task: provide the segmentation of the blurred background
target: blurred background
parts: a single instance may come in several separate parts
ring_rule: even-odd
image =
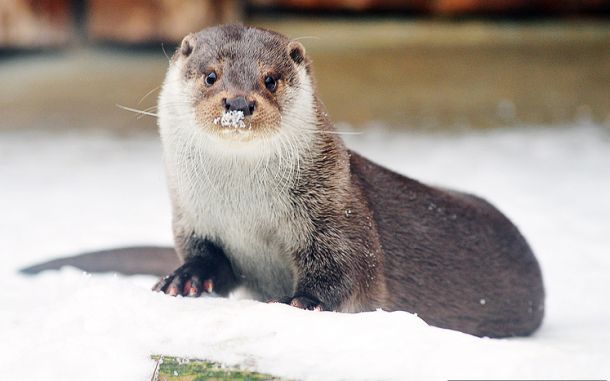
[[[0,129],[52,129],[92,128],[122,132],[156,129],[154,120],[131,115],[116,104],[142,109],[153,107],[168,61],[178,41],[186,34],[217,23],[238,22],[270,28],[302,41],[313,59],[319,90],[333,119],[361,130],[377,123],[393,129],[451,129],[538,125],[557,126],[585,120],[608,127],[610,116],[609,86],[610,82],[610,0],[596,0],[294,0],[0,0],[0,106],[2,110]]]
[[[601,379],[610,374],[610,306],[607,302],[610,277],[610,0],[50,0],[0,0],[0,295],[0,332],[7,343],[0,350],[7,378],[39,380],[151,379],[150,353],[180,353],[204,359],[208,354],[188,328],[194,316],[207,316],[213,324],[199,324],[214,349],[250,364],[285,364],[289,378],[329,379],[323,369],[350,375],[362,371],[361,379],[383,378],[361,359],[379,358],[378,349],[407,348],[411,361],[398,360],[389,379],[404,379],[406,374],[449,374],[438,378],[517,379]],[[277,361],[277,352],[250,352],[240,343],[260,343],[262,335],[234,329],[251,310],[209,310],[204,302],[196,314],[187,308],[179,321],[172,301],[147,292],[157,279],[150,277],[137,284],[118,277],[88,276],[69,270],[27,278],[16,273],[18,268],[74,253],[134,245],[172,245],[171,215],[155,118],[126,111],[117,105],[154,112],[158,91],[175,46],[185,34],[223,22],[238,22],[270,28],[302,41],[313,61],[320,95],[339,130],[359,132],[343,135],[349,146],[374,161],[422,181],[478,194],[490,201],[514,221],[530,243],[542,267],[547,293],[546,321],[534,338],[507,342],[480,340],[464,346],[451,335],[439,335],[440,359],[434,343],[422,350],[418,334],[379,334],[389,345],[341,350],[340,354],[359,353],[341,369],[327,359],[313,367],[308,359],[322,358],[319,342],[343,342],[345,337],[361,338],[363,330],[321,329],[316,322],[302,327],[308,339],[295,341],[293,328],[281,334],[299,347],[294,351],[281,349],[286,355],[298,353],[298,361]],[[365,328],[370,335],[397,324],[389,315],[378,327]],[[216,332],[229,332],[237,338],[226,341]],[[263,326],[277,318],[270,313]]]

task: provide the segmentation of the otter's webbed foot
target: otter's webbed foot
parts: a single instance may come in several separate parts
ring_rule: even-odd
[[[296,296],[283,298],[276,300],[272,300],[268,303],[281,303],[290,305],[294,307],[307,310],[318,311],[324,311],[328,309],[318,300],[312,297],[306,296],[298,296],[294,295]]]
[[[212,293],[214,290],[214,282],[209,272],[208,266],[205,265],[204,261],[193,259],[182,265],[171,274],[163,278],[153,287],[153,291],[157,291],[162,292],[171,296],[175,296],[179,295],[191,297],[197,297],[204,293]]]

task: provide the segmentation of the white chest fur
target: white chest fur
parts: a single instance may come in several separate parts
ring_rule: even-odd
[[[210,151],[200,142],[192,146],[178,145],[177,151],[165,150],[169,176],[175,187],[175,196],[185,219],[197,235],[211,239],[221,245],[234,265],[237,275],[243,278],[244,283],[265,296],[282,296],[292,294],[294,279],[291,255],[303,241],[303,225],[296,217],[287,191],[288,187],[276,160],[272,157],[269,162],[263,158],[231,157]]]

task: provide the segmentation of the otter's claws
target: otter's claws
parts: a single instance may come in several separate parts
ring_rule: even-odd
[[[162,292],[171,296],[175,296],[179,295],[191,297],[197,297],[204,293],[212,293],[214,289],[214,281],[210,278],[205,278],[206,271],[195,263],[186,263],[169,275],[164,277],[153,287],[153,291]]]

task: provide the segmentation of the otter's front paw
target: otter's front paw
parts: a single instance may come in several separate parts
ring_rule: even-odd
[[[288,297],[277,300],[272,300],[268,302],[273,303],[279,303],[288,304],[294,307],[307,310],[318,311],[322,311],[327,310],[321,302],[314,298],[306,296],[295,296],[293,297]]]
[[[214,282],[209,276],[208,271],[199,263],[194,261],[186,263],[177,269],[170,275],[163,278],[153,287],[153,291],[163,292],[171,296],[175,296],[179,295],[193,297],[199,297],[203,292],[208,293],[212,293],[214,289]]]

